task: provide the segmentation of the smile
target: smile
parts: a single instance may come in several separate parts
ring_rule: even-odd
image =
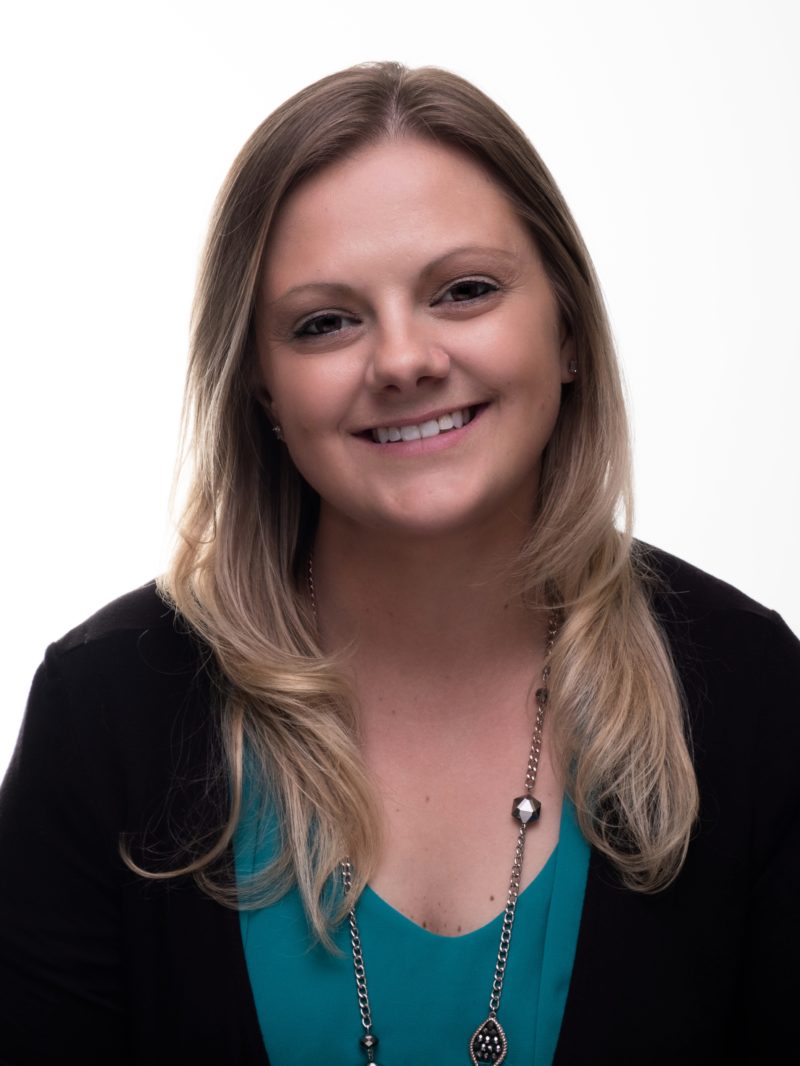
[[[434,437],[454,429],[460,429],[471,421],[474,415],[473,408],[465,407],[444,414],[435,419],[426,420],[418,424],[411,424],[400,426],[384,426],[373,428],[371,434],[374,442],[382,444],[411,441]]]

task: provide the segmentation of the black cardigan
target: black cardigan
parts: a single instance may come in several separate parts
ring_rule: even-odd
[[[189,878],[147,883],[129,872],[117,854],[122,831],[170,848],[176,828],[199,819],[210,830],[224,805],[224,782],[209,785],[206,770],[219,751],[213,688],[204,665],[209,655],[148,585],[111,604],[49,648],[35,679],[20,739],[0,796],[0,1062],[7,1064],[235,1064],[267,1064],[252,997],[235,913],[207,899]],[[687,696],[702,805],[700,821],[681,875],[669,889],[651,896],[624,890],[601,855],[592,854],[576,957],[554,1066],[641,1066],[784,1062],[794,1042],[800,903],[800,645],[777,615],[685,563],[653,550],[650,558],[666,578],[653,603],[668,635]]]

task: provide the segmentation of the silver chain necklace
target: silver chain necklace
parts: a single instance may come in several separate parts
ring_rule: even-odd
[[[519,824],[490,997],[488,1016],[475,1030],[469,1040],[468,1050],[473,1066],[489,1063],[498,1066],[505,1061],[508,1051],[508,1039],[497,1017],[499,1010],[509,952],[517,902],[519,896],[527,827],[540,818],[541,804],[533,795],[541,751],[545,710],[549,694],[550,658],[559,627],[559,614],[555,608],[549,613],[542,682],[535,694],[537,709],[525,780],[524,793],[513,801],[511,815]],[[379,1042],[373,1027],[361,939],[354,906],[348,912],[351,945],[358,1003],[363,1033],[359,1041],[368,1063],[379,1066],[374,1056]],[[313,556],[308,554],[307,583],[315,624],[319,622],[313,570]],[[340,864],[343,885],[346,895],[352,889],[352,866],[347,856]]]

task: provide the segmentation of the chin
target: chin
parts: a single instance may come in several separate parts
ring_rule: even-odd
[[[382,536],[416,541],[473,534],[501,527],[527,528],[534,510],[538,471],[526,468],[515,478],[502,478],[499,471],[463,472],[449,476],[421,477],[391,486],[372,484],[359,486],[359,493],[353,491],[321,493],[323,510],[334,524],[348,528],[352,536],[358,536],[360,531],[379,532]]]
[[[462,500],[449,506],[429,500],[423,508],[419,500],[413,507],[373,515],[363,524],[379,530],[384,534],[415,540],[433,539],[470,535],[500,525],[520,525],[520,515],[531,515],[532,503],[521,505],[520,501],[510,502],[484,501],[471,507],[465,507]]]

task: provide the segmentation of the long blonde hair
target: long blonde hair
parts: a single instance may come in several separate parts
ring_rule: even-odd
[[[318,500],[273,436],[255,394],[254,303],[269,228],[284,199],[304,178],[370,142],[406,135],[430,138],[468,153],[503,189],[537,244],[575,348],[581,375],[564,392],[558,423],[544,456],[536,517],[519,568],[521,584],[535,602],[545,586],[557,591],[565,619],[552,660],[554,747],[587,840],[611,858],[629,888],[654,891],[673,880],[684,858],[697,807],[697,789],[687,743],[679,688],[669,650],[649,607],[647,577],[632,546],[629,447],[622,389],[605,311],[588,252],[555,183],[526,137],[501,109],[470,83],[446,71],[383,63],[361,65],[321,79],[280,106],[252,135],[234,163],[219,195],[201,268],[194,313],[185,420],[193,469],[178,547],[159,589],[212,650],[216,665],[230,812],[214,843],[168,874],[192,873],[208,893],[231,906],[269,902],[297,884],[312,928],[325,941],[343,906],[328,889],[343,853],[353,860],[355,893],[363,889],[380,846],[376,802],[359,750],[351,698],[337,665],[320,652],[302,575],[316,523]],[[245,759],[276,813],[281,838],[275,859],[242,896],[220,866],[240,819]]]

